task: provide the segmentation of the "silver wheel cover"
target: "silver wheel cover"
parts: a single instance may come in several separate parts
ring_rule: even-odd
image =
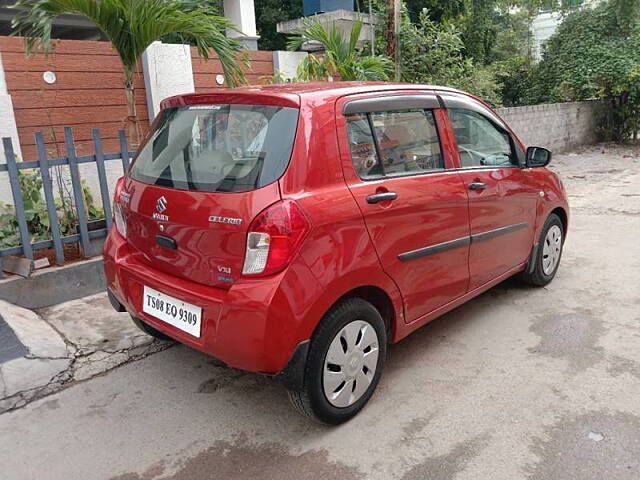
[[[554,271],[560,259],[562,247],[562,234],[561,230],[557,225],[553,225],[548,231],[543,243],[542,258],[542,267],[545,275],[551,275]]]
[[[331,405],[341,408],[350,406],[364,395],[372,381],[376,371],[379,352],[379,343],[377,334],[372,325],[363,320],[355,320],[342,328],[334,338],[329,346],[325,359],[323,371],[323,388],[325,396]]]

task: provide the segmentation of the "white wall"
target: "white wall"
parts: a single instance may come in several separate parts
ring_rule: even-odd
[[[527,146],[538,146],[547,148],[555,152],[566,151],[581,145],[591,144],[598,141],[597,129],[599,120],[604,116],[607,106],[606,102],[598,101],[559,103],[517,107],[503,108],[497,110],[498,114],[503,118]]]
[[[195,91],[190,49],[189,45],[171,44],[164,44],[160,42],[155,42],[143,53],[142,62],[150,123],[160,111],[160,102],[167,97],[187,93],[191,93]]]
[[[225,17],[235,25],[239,31],[233,30],[227,30],[228,37],[241,39],[250,50],[257,50],[257,42],[258,38],[256,26],[254,0],[224,0],[223,8]]]
[[[286,79],[296,78],[298,65],[307,57],[308,53],[303,51],[273,51],[273,60],[274,74],[281,74]]]
[[[0,52],[0,163],[6,163],[4,150],[1,139],[5,137],[11,137],[14,151],[21,158],[21,153],[12,101],[7,89],[2,61],[2,56]],[[0,202],[9,203],[13,203],[11,192],[9,185],[8,176],[6,172],[0,172]]]
[[[0,139],[6,137],[12,138],[14,151],[20,158],[21,153],[14,113],[11,97],[8,93],[2,61],[2,56],[0,52]],[[0,163],[5,163],[4,150],[1,141],[0,144]]]

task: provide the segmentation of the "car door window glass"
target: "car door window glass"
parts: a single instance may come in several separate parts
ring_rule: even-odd
[[[444,168],[443,158],[441,152],[433,111],[417,110],[419,111],[385,112],[372,114],[372,119],[378,142],[382,159],[382,165],[386,176],[393,176],[417,173]]]
[[[375,146],[373,137],[367,115],[363,114],[361,115],[351,115],[347,117],[348,135],[351,152],[352,161],[357,174],[363,179],[379,178],[382,174],[382,170],[377,158]]]
[[[509,135],[496,127],[493,123],[479,113],[470,110],[460,109],[449,109],[449,116],[456,139],[461,164],[463,168],[495,166],[501,167],[506,166],[518,166],[518,160],[512,149],[512,143]]]
[[[409,111],[383,112],[347,116],[347,121],[352,160],[357,174],[364,179],[408,175],[444,169],[444,162],[433,112],[426,110],[413,110]],[[374,128],[382,162],[377,157],[370,126],[372,123]]]

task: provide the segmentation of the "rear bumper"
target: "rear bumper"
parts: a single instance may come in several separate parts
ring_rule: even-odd
[[[261,279],[239,280],[227,290],[203,285],[170,275],[153,268],[141,258],[142,254],[132,249],[114,229],[107,238],[104,249],[104,264],[109,298],[116,310],[125,310],[137,318],[178,341],[217,358],[230,366],[244,370],[274,375],[289,387],[294,388],[298,378],[299,364],[306,362],[306,349],[301,354],[298,345],[308,339],[315,324],[306,314],[308,310],[303,306],[312,300],[315,282],[304,262],[296,262],[280,274]],[[143,290],[145,285],[172,296],[201,307],[202,311],[201,337],[197,338],[143,312],[142,307]],[[290,359],[296,363],[295,367],[286,367]]]

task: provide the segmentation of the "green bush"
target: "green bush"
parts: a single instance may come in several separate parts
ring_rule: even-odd
[[[31,235],[31,241],[34,242],[51,239],[50,221],[45,200],[42,194],[42,179],[38,170],[19,170],[18,172],[28,230]],[[17,246],[21,244],[21,240],[14,206],[0,202],[0,248],[8,248]],[[77,219],[72,200],[67,196],[63,195],[56,199],[57,219],[62,236],[75,234]],[[83,180],[82,185],[88,221],[104,218],[104,213],[102,209],[95,206],[91,193]]]
[[[425,9],[421,12],[417,23],[411,23],[407,15],[403,19],[402,28],[400,37],[402,61],[402,80],[409,82],[435,84],[454,87],[473,93],[495,105],[500,105],[501,101],[498,92],[498,88],[492,68],[476,66],[471,58],[465,56],[465,47],[462,39],[462,35],[456,24],[446,21],[438,23],[432,20],[429,15],[429,11]]]
[[[602,99],[608,100],[612,105],[607,119],[603,123],[605,132],[612,140],[621,141],[637,136],[640,105],[640,95],[638,83],[640,68],[640,28],[636,20],[629,25],[629,13],[622,22],[618,2],[610,2],[599,5],[593,9],[587,8],[570,13],[560,25],[555,35],[551,37],[545,48],[542,61],[532,70],[531,83],[526,99],[531,103],[540,103]]]
[[[526,105],[531,67],[531,61],[525,56],[515,56],[508,59],[495,62],[491,66],[495,76],[495,80],[498,85],[498,94],[501,99],[503,105],[508,107],[515,106]]]

